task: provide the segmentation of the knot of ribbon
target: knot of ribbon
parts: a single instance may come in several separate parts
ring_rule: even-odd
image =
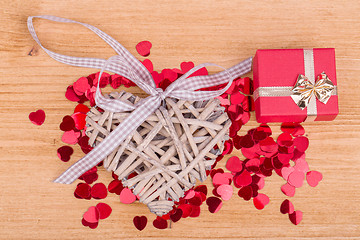
[[[250,71],[251,71],[252,58],[249,58],[230,68],[216,74],[200,76],[190,76],[200,69],[209,66],[215,66],[223,68],[215,64],[207,63],[201,64],[193,68],[184,74],[168,86],[164,91],[156,86],[151,74],[144,65],[119,43],[114,39],[100,30],[88,24],[53,16],[34,16],[28,18],[27,22],[29,31],[34,39],[44,50],[49,56],[58,61],[69,65],[101,69],[99,76],[95,97],[96,106],[111,112],[116,112],[131,111],[131,114],[123,121],[99,144],[90,152],[74,164],[58,177],[54,182],[69,184],[74,181],[84,173],[100,162],[112,152],[145,121],[147,117],[154,113],[161,105],[167,97],[191,101],[199,101],[211,99],[224,93],[231,85],[234,79]],[[62,55],[51,51],[42,46],[37,36],[32,22],[33,18],[40,18],[58,22],[73,23],[79,24],[91,30],[112,47],[118,54],[108,59],[88,58],[84,58]],[[104,71],[109,71],[123,76],[131,80],[139,87],[146,92],[149,96],[141,100],[134,106],[120,100],[116,99],[107,98],[102,95],[99,87],[101,76]],[[223,84],[227,84],[223,89],[210,91],[198,91],[196,90],[217,86]]]
[[[302,109],[308,106],[312,97],[314,96],[322,103],[326,104],[331,96],[333,91],[335,88],[333,83],[328,77],[324,71],[318,77],[314,85],[306,76],[301,74],[299,75],[296,83],[292,90],[293,94],[291,96],[297,105]]]

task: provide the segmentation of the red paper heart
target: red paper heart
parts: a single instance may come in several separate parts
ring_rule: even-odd
[[[251,184],[252,182],[252,178],[250,173],[246,170],[245,169],[242,173],[234,177],[234,183],[235,181],[238,186],[246,186]]]
[[[235,104],[240,104],[244,101],[246,97],[241,93],[237,91],[237,92],[231,94],[230,96],[230,100],[232,105]]]
[[[180,220],[183,214],[182,210],[178,208],[177,208],[175,212],[171,215],[170,214],[170,219],[174,222],[176,222]]]
[[[124,203],[125,204],[129,204],[133,203],[136,199],[136,196],[134,195],[130,189],[126,188],[125,188],[121,191],[120,196],[120,202]]]
[[[92,223],[87,222],[84,218],[82,218],[82,222],[83,226],[87,226],[92,229],[93,229],[97,228],[98,224],[98,222]]]
[[[226,164],[226,168],[230,171],[233,172],[238,172],[242,171],[243,167],[242,163],[244,163],[236,156],[234,156],[229,158]]]
[[[90,111],[89,107],[85,106],[87,105],[81,104],[79,104],[75,107],[74,112],[75,113],[80,112],[85,114]]]
[[[190,217],[195,218],[195,217],[199,217],[201,211],[200,206],[192,206],[192,211],[190,215]]]
[[[108,204],[104,203],[98,203],[96,206],[97,211],[98,209],[99,214],[99,218],[101,219],[105,219],[109,217],[112,211],[112,209]]]
[[[71,116],[74,120],[74,121],[76,129],[81,130],[83,130],[86,124],[86,120],[85,120],[87,115],[83,113],[79,112],[76,113],[75,113]]]
[[[262,140],[259,142],[260,148],[262,151],[272,153],[277,151],[278,150],[278,146],[277,144],[272,137],[267,137],[266,139]]]
[[[90,199],[91,197],[90,198],[91,189],[90,185],[86,183],[79,183],[76,188],[74,192],[74,194],[80,198],[85,199]]]
[[[316,187],[318,184],[323,178],[322,174],[320,172],[316,171],[309,171],[306,175],[306,179],[308,183],[311,187]]]
[[[283,201],[280,207],[280,212],[283,214],[292,214],[294,211],[294,207],[292,203],[287,199]]]
[[[253,188],[250,186],[246,186],[241,188],[240,188],[238,192],[239,197],[242,197],[245,201],[249,201],[251,198],[253,194]]]
[[[178,207],[178,209],[181,209],[183,213],[182,214],[182,218],[186,218],[189,217],[192,211],[192,206],[189,204],[180,204]]]
[[[206,185],[199,185],[195,187],[194,190],[194,191],[203,193],[206,197],[208,190]]]
[[[63,146],[57,149],[57,154],[60,159],[61,160],[65,162],[69,161],[70,159],[70,157],[73,153],[73,148],[69,146]]]
[[[298,151],[299,150],[301,152],[305,152],[309,145],[309,141],[307,137],[301,136],[294,138],[294,145]]]
[[[74,119],[71,116],[67,115],[65,116],[64,116],[60,125],[61,126],[59,126],[62,131],[70,131],[74,129],[75,125]]]
[[[91,196],[96,199],[103,199],[107,197],[107,190],[106,186],[102,183],[97,183],[93,185],[91,189]]]
[[[210,197],[206,200],[206,204],[208,205],[208,208],[211,213],[215,213],[219,211],[221,208],[223,203],[222,200],[217,197]]]
[[[259,193],[258,196],[253,199],[254,206],[259,210],[263,209],[269,202],[269,197],[267,195]]]
[[[244,113],[243,108],[242,109],[241,105],[230,105],[227,110],[228,115],[231,120],[234,121],[239,121]]]
[[[110,80],[110,84],[113,89],[116,89],[121,86],[123,81],[123,77],[119,75],[115,74],[113,75],[111,75]]]
[[[180,65],[183,75],[184,74],[194,67],[194,63],[192,62],[182,62]]]
[[[293,144],[293,139],[289,133],[284,133],[280,134],[277,140],[277,142],[280,146],[285,147],[291,147]]]
[[[99,212],[96,207],[92,206],[83,214],[84,221],[85,220],[87,222],[91,223],[95,223],[99,221]]]
[[[193,197],[188,200],[188,203],[192,205],[193,206],[200,206],[202,203],[202,198],[200,194],[201,193],[196,192]]]
[[[108,187],[108,191],[111,193],[116,193],[114,194],[120,195],[120,194],[124,187],[123,186],[120,180],[113,180],[113,181],[109,183]]]
[[[137,51],[140,55],[145,57],[149,55],[150,54],[150,50],[152,46],[151,42],[147,41],[141,41],[143,42],[139,42],[136,46],[136,49]]]
[[[75,92],[72,86],[68,86],[67,91],[66,89],[65,97],[69,100],[74,102],[78,102],[80,99],[79,97]]]
[[[143,64],[147,69],[151,74],[153,71],[153,63],[150,61],[152,60],[146,59],[143,61],[142,62]]]
[[[141,231],[145,228],[147,224],[147,220],[146,216],[136,216],[133,218],[133,222],[136,228],[140,231]]]
[[[84,94],[90,87],[89,82],[88,84],[88,79],[86,77],[82,77],[80,78],[76,81],[74,82],[73,87],[74,92],[79,96]]]
[[[158,216],[153,222],[153,226],[156,228],[161,229],[166,229],[168,226],[168,224],[166,220]]]
[[[170,69],[164,69],[160,72],[163,74],[165,80],[166,79],[170,80],[170,82],[172,82],[176,80],[178,76],[178,74],[172,70]]]
[[[46,116],[44,111],[40,109],[35,112],[32,112],[29,114],[29,118],[32,123],[36,125],[40,125],[39,126],[43,124],[45,120],[45,118]]]
[[[289,218],[291,222],[295,225],[297,225],[301,222],[303,215],[302,211],[296,210],[298,211],[295,211],[291,214],[289,214]]]

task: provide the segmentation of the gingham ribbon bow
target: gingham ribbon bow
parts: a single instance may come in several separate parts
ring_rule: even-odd
[[[326,104],[331,96],[334,89],[334,85],[332,82],[324,72],[323,72],[318,76],[315,84],[311,83],[307,77],[301,74],[299,75],[296,83],[292,90],[293,94],[291,96],[297,105],[302,109],[308,106],[310,99],[314,96],[322,103]]]
[[[33,38],[44,50],[49,56],[58,61],[69,65],[101,69],[99,76],[98,84],[95,97],[95,103],[101,108],[113,112],[132,111],[132,113],[122,122],[99,144],[90,152],[85,156],[76,162],[54,181],[60,183],[70,184],[87,171],[98,164],[116,148],[153,113],[158,109],[164,99],[168,97],[193,101],[207,100],[220,95],[228,89],[234,79],[250,71],[251,69],[252,58],[249,58],[238,64],[224,71],[211,75],[189,77],[191,74],[204,67],[212,65],[218,65],[208,63],[202,64],[192,69],[168,86],[165,91],[156,87],[152,76],[145,66],[120,44],[114,39],[100,30],[90,25],[63,18],[52,16],[34,16],[28,18],[28,28]],[[33,18],[40,18],[58,22],[71,23],[76,23],[84,26],[94,32],[114,49],[118,55],[112,57],[107,60],[94,58],[84,58],[62,55],[51,51],[42,46],[35,32],[32,21]],[[129,79],[150,95],[137,103],[135,107],[119,100],[106,98],[102,95],[99,87],[101,75],[106,70],[119,74]],[[199,89],[220,85],[227,83],[226,87],[220,90],[212,91],[195,91]]]

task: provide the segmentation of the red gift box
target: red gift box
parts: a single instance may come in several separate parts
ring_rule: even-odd
[[[276,122],[302,122],[306,120],[325,121],[332,121],[338,114],[338,103],[336,73],[335,60],[335,49],[331,48],[318,48],[316,49],[279,49],[257,50],[253,63],[254,96],[255,102],[256,120],[261,123]],[[294,92],[293,87],[299,82],[298,78],[300,74],[304,75],[307,82],[313,82],[309,86],[311,94],[308,98],[310,102],[308,106],[303,109],[293,100]],[[327,76],[333,84],[332,89],[327,89],[329,93],[329,97],[326,103],[320,101],[316,91],[311,91],[318,81],[318,77]]]

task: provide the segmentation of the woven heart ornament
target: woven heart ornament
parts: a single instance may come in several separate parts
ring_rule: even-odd
[[[95,97],[96,106],[87,115],[87,126],[86,133],[89,137],[89,144],[95,148],[70,167],[53,182],[70,184],[80,177],[84,173],[104,160],[104,165],[107,170],[115,172],[124,185],[133,189],[134,194],[139,195],[141,202],[148,205],[151,211],[160,216],[169,212],[172,208],[174,201],[178,201],[185,191],[193,187],[197,180],[203,181],[206,177],[206,169],[210,169],[218,155],[222,152],[224,140],[228,139],[228,130],[231,123],[216,97],[224,93],[231,85],[234,79],[250,71],[252,58],[247,59],[232,67],[216,74],[200,76],[191,75],[203,67],[218,65],[205,63],[191,69],[182,75],[165,89],[157,88],[152,76],[143,64],[113,38],[93,26],[67,19],[51,16],[28,17],[28,28],[33,38],[53,59],[69,65],[101,69],[98,79]],[[42,18],[58,22],[75,23],[82,25],[94,32],[113,48],[118,54],[108,59],[88,58],[82,58],[63,55],[51,51],[42,46],[35,32],[32,22],[34,18]],[[127,92],[113,93],[103,97],[99,86],[103,71],[109,71],[120,75],[130,80],[147,93],[148,97],[141,99]],[[227,85],[220,90],[198,91],[201,89],[215,87],[223,84]],[[126,177],[134,171],[138,175],[130,179]]]
[[[196,180],[204,181],[206,177],[206,170],[209,170],[214,163],[217,156],[222,153],[224,141],[228,139],[228,130],[231,122],[221,106],[218,99],[213,99],[205,101],[181,101],[167,97],[166,108],[162,106],[151,115],[118,147],[104,159],[104,167],[109,171],[113,171],[122,181],[123,185],[133,189],[133,194],[140,196],[139,200],[148,206],[151,212],[161,216],[172,210],[174,202],[184,195],[184,192],[196,185]],[[87,124],[86,134],[89,138],[89,144],[94,147],[98,144],[123,121],[127,118],[130,112],[115,113],[107,111],[99,111],[98,107],[94,107],[88,112],[86,120]],[[141,99],[127,92],[113,92],[108,97],[135,104]],[[127,176],[134,172],[138,174],[129,180]]]

